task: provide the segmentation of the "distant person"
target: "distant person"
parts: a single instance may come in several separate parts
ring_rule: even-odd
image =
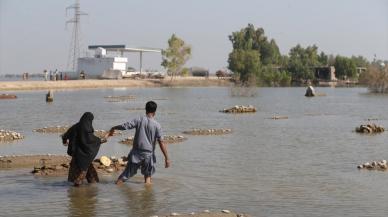
[[[48,74],[47,70],[42,71],[44,72],[44,77],[46,82],[48,79]]]
[[[115,130],[127,130],[135,128],[136,130],[132,148],[128,156],[128,162],[126,168],[118,178],[115,184],[120,184],[128,180],[128,179],[136,174],[138,169],[141,169],[141,172],[144,177],[145,184],[151,184],[151,177],[155,171],[155,162],[156,164],[155,149],[156,142],[157,140],[165,159],[165,168],[170,167],[170,161],[168,157],[167,149],[162,139],[162,132],[160,124],[154,119],[157,107],[156,103],[152,101],[146,102],[146,115],[141,117],[136,118],[128,122],[115,126],[111,128],[107,137],[112,136]]]
[[[28,74],[27,73],[23,73],[23,80],[27,80],[28,78]]]
[[[53,79],[53,73],[50,69],[50,74],[49,72],[50,76],[50,81],[54,80]]]
[[[57,68],[54,73],[54,81],[55,81],[59,80],[58,72]]]
[[[64,80],[68,80],[68,77],[66,72],[64,75]]]
[[[99,150],[101,143],[106,142],[106,139],[101,139],[94,135],[94,129],[92,125],[92,122],[94,118],[93,114],[90,112],[85,112],[82,116],[79,122],[75,124],[62,136],[62,140],[63,144],[68,146],[67,152],[72,158],[70,165],[68,177],[68,181],[73,182],[76,187],[82,184],[83,181],[86,177],[88,183],[92,183],[99,182],[98,174],[92,163],[96,156]]]
[[[80,72],[80,79],[85,79],[85,74],[83,70]]]
[[[63,80],[63,74],[64,73],[60,72],[60,80]]]

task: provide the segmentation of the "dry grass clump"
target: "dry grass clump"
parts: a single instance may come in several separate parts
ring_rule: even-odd
[[[231,96],[236,97],[255,97],[257,94],[257,85],[256,77],[254,76],[250,76],[248,80],[246,82],[242,82],[238,79],[235,79],[235,83],[230,87],[230,92]]]
[[[375,93],[388,93],[388,67],[387,65],[383,67],[375,65],[371,65],[370,67],[369,65],[367,72],[364,73],[360,75],[360,83],[366,84],[367,85],[370,92]]]

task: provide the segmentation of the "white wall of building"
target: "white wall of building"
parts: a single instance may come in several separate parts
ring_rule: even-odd
[[[78,59],[78,68],[77,72],[85,71],[84,72],[87,78],[98,78],[107,70],[119,70],[123,71],[124,74],[126,69],[127,58],[123,57],[99,57],[101,58],[93,57],[84,57]]]

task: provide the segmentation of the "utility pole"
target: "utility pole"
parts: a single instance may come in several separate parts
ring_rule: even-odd
[[[86,15],[88,14],[81,11],[80,10],[80,5],[79,0],[76,0],[75,4],[72,5],[66,8],[66,15],[68,10],[74,10],[74,16],[70,20],[66,21],[66,27],[68,23],[72,23],[73,25],[72,37],[70,42],[68,58],[67,65],[67,69],[71,68],[74,73],[77,69],[77,61],[80,55],[80,18],[82,15]]]

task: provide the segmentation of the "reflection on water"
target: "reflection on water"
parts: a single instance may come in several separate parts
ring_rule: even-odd
[[[146,216],[155,214],[157,210],[154,209],[154,205],[156,201],[155,198],[154,192],[152,186],[144,186],[144,188],[140,190],[137,190],[133,187],[129,185],[124,185],[120,186],[120,193],[122,197],[123,199],[124,197],[124,206],[128,208],[127,214],[128,213],[132,213],[133,215],[137,214]]]
[[[74,187],[69,187],[68,192],[68,194],[69,204],[68,204],[70,216],[74,217],[77,216],[82,216],[89,217],[96,216],[96,209],[98,197],[98,189],[95,185],[91,185],[89,186],[82,186],[78,188]]]
[[[158,148],[156,171],[152,188],[145,188],[143,178],[140,174],[120,188],[113,183],[119,174],[101,176],[101,183],[75,188],[66,183],[66,177],[34,178],[28,170],[14,171],[0,170],[0,201],[1,215],[8,216],[77,216],[141,216],[159,215],[172,212],[189,212],[207,209],[213,210],[228,209],[260,216],[386,216],[388,212],[388,190],[387,186],[388,172],[368,171],[357,171],[356,166],[362,162],[378,159],[388,159],[388,132],[372,136],[353,133],[355,127],[370,120],[379,125],[388,127],[388,96],[365,94],[366,88],[318,88],[318,92],[326,93],[325,97],[305,98],[305,88],[260,88],[256,97],[230,97],[228,88],[140,88],[136,89],[116,89],[61,91],[55,93],[55,101],[49,105],[44,102],[45,91],[31,92],[17,92],[18,100],[0,102],[0,127],[20,132],[26,136],[24,140],[0,145],[0,155],[13,154],[64,154],[66,150],[57,134],[42,134],[31,132],[36,128],[76,123],[85,111],[93,111],[95,118],[94,125],[95,129],[107,129],[126,120],[144,114],[142,110],[127,111],[131,108],[143,108],[146,101],[155,99],[158,104],[157,120],[161,123],[165,135],[176,135],[193,128],[232,128],[234,133],[220,136],[189,136],[186,142],[168,145],[173,167],[167,169],[163,168],[163,158]],[[121,136],[114,137],[101,146],[99,155],[127,156],[130,148],[117,142],[134,133],[128,130]],[[237,104],[254,106],[258,109],[257,113],[240,115],[221,113],[217,111]],[[105,101],[103,96],[134,95],[136,100],[120,103],[110,103]],[[276,120],[268,119],[275,115],[285,115],[288,119]]]

